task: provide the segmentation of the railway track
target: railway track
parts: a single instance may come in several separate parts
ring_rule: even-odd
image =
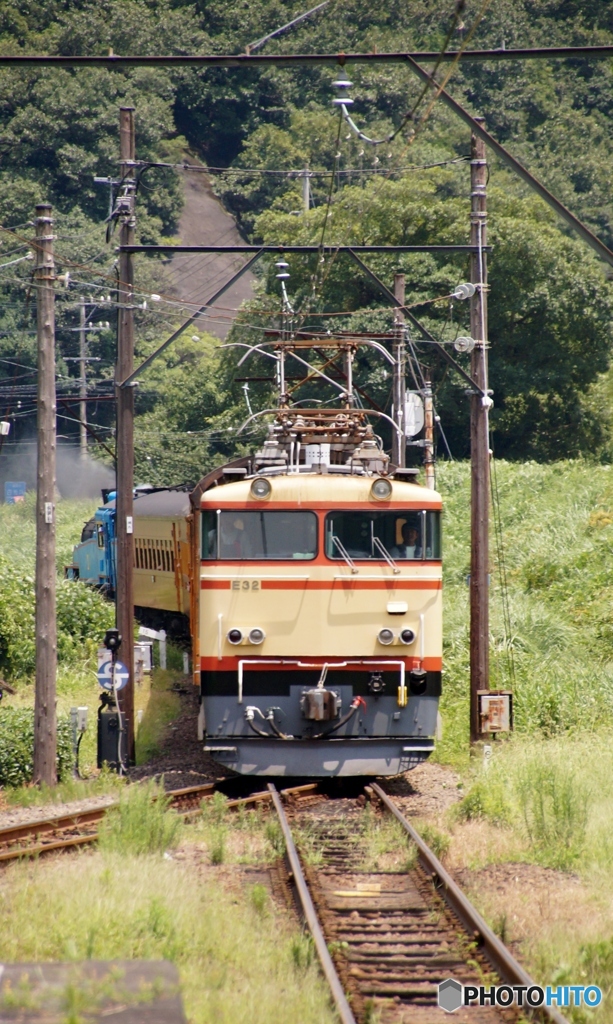
[[[44,816],[34,821],[17,824],[0,830],[0,864],[30,857],[36,857],[94,844],[99,838],[98,828],[106,813],[119,805],[114,801],[99,807],[70,814]],[[187,820],[199,816],[201,802],[213,796],[220,788],[218,783],[213,782],[169,791],[170,805]],[[263,801],[271,801],[271,793],[265,789],[245,796],[228,800],[227,807],[233,809]],[[287,789],[288,794],[300,794],[315,790],[316,783]]]
[[[534,982],[485,923],[390,797],[375,783],[369,791],[383,812],[394,815],[416,851],[416,866],[392,871],[365,870],[361,839],[364,822],[364,809],[354,800],[296,800],[268,785],[285,839],[290,881],[310,930],[342,1024],[367,1024],[375,1019],[379,1024],[435,1024],[450,1018],[438,1004],[438,985],[450,977],[464,985],[506,984],[531,987]],[[510,1024],[525,1018],[516,1007],[460,1007],[452,1017],[463,1024]],[[553,1024],[566,1024],[564,1017],[554,1008],[535,1012]],[[301,837],[309,835],[308,851],[301,850]]]
[[[407,859],[412,846],[416,862],[393,870],[372,870],[365,866],[362,843],[365,811],[364,799],[329,798],[325,786],[311,783],[278,791],[274,785],[246,796],[227,799],[228,810],[264,801],[273,805],[285,839],[288,883],[308,927],[342,1024],[435,1024],[449,1019],[438,1003],[438,985],[450,977],[464,985],[504,984],[531,987],[534,982],[490,929],[392,799],[376,782],[364,790],[380,811],[394,816],[407,836]],[[48,817],[0,830],[0,864],[96,843],[99,823],[115,803],[74,814]],[[514,1024],[525,1018],[516,1007],[461,1007],[453,1016],[461,1024]],[[200,804],[220,789],[216,782],[169,792],[172,806],[189,821],[200,813]],[[536,1016],[553,1024],[568,1024],[554,1007],[532,1011]],[[306,835],[309,849],[304,849]]]

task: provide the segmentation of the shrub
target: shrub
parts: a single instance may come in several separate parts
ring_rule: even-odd
[[[25,676],[33,672],[35,667],[35,598],[34,579],[0,556],[0,668],[8,677]],[[92,653],[101,641],[105,632],[114,622],[114,609],[98,592],[78,583],[67,581],[57,581],[57,648],[59,661],[76,661],[86,653]]]
[[[516,789],[527,834],[534,848],[545,856],[546,861],[554,866],[568,867],[578,858],[584,845],[590,800],[589,789],[571,766],[538,754],[527,760],[517,775]]]
[[[107,813],[100,828],[100,846],[104,849],[120,853],[143,854],[162,853],[176,846],[180,838],[182,822],[176,813],[170,809],[170,799],[166,794],[162,786],[152,780],[148,783],[128,786],[121,796],[118,806]]]
[[[601,822],[600,814],[594,813],[597,794],[606,800],[610,799],[609,775],[612,763],[603,757],[602,747],[592,738],[587,742],[565,740],[542,740],[536,745],[533,740],[516,738],[505,744],[499,744],[488,768],[481,768],[467,794],[451,813],[458,820],[484,819],[495,825],[513,830],[528,842],[537,861],[553,868],[570,869],[588,851],[591,858],[596,850],[598,859],[606,858],[606,843],[592,835],[588,843],[588,828],[597,830]]]
[[[0,708],[0,785],[14,787],[31,782],[33,777],[34,735],[34,715],[31,709],[24,708]],[[63,779],[70,775],[74,761],[73,752],[71,726],[68,718],[60,718],[57,727],[57,753],[56,762],[58,779]]]

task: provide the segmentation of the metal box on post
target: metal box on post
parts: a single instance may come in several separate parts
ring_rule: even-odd
[[[478,690],[478,703],[480,730],[482,735],[505,733],[511,732],[513,728],[513,696],[512,691],[504,690]]]

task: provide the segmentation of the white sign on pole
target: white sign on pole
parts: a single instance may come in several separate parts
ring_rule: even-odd
[[[416,436],[424,428],[424,408],[423,401],[419,393],[407,391],[405,398],[405,433],[407,437],[411,438]]]

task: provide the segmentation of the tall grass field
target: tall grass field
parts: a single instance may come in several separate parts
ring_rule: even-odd
[[[515,729],[518,733],[551,736],[606,729],[613,725],[613,468],[578,462],[562,462],[548,465],[494,463],[490,566],[491,627],[490,632],[491,688],[511,688],[514,692]],[[439,467],[437,485],[444,500],[444,666],[442,712],[444,731],[437,757],[462,763],[468,748],[468,580],[470,569],[469,467],[464,464],[445,464]],[[503,602],[509,611],[506,629]]]

